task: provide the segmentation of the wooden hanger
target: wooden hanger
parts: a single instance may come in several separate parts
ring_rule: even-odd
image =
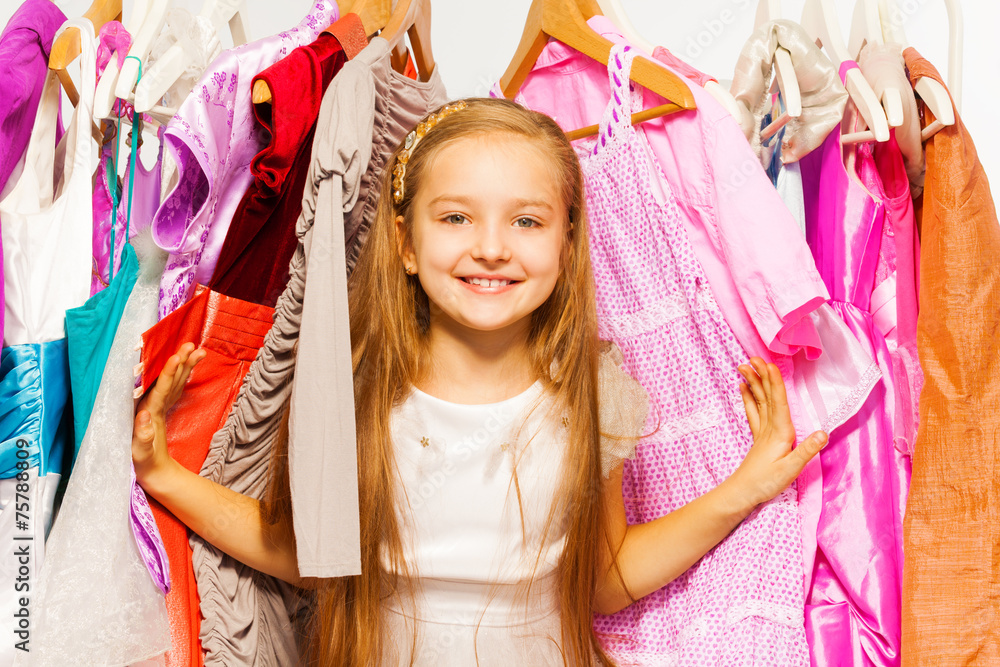
[[[392,15],[391,0],[340,0],[338,3],[339,13],[341,17],[349,13],[355,13],[360,19],[366,35],[370,37],[383,31]],[[259,80],[254,83],[252,91],[252,99],[254,104],[270,103],[273,98],[267,82]],[[332,30],[328,27],[324,32],[332,34]]]
[[[360,19],[367,36],[374,36],[385,27],[392,13],[391,0],[339,0],[338,5],[340,9],[339,15],[343,16],[349,13],[356,14]],[[329,28],[323,32],[331,32]]]
[[[913,88],[935,116],[935,120],[921,131],[921,138],[925,141],[945,127],[954,125],[956,121],[955,112],[959,107],[961,84],[962,50],[962,38],[963,26],[961,9],[958,3],[945,0],[949,18],[949,74],[948,81],[951,94],[938,81],[925,77],[919,78]],[[902,28],[901,15],[894,0],[879,0],[878,6],[884,38],[905,48],[910,45]]]
[[[853,60],[841,36],[838,14],[833,0],[806,0],[802,15],[801,24],[808,34],[824,48],[838,67],[845,62]],[[889,123],[882,105],[871,86],[856,67],[847,72],[845,86],[859,113],[876,141],[883,142],[889,139]],[[863,133],[855,133],[842,136],[842,141],[849,143],[867,135]]]
[[[653,54],[656,47],[641,36],[629,19],[621,0],[597,0],[602,14],[613,22],[621,31],[623,36],[633,45],[639,48],[648,54]],[[709,80],[702,87],[710,94],[739,121],[741,111],[737,102],[730,92],[720,85],[717,81]]]
[[[68,65],[76,59],[81,53],[81,34],[79,28],[69,27],[54,40],[50,53],[49,69],[56,72],[63,87],[72,104],[76,106],[79,101],[79,95],[67,70]],[[105,23],[114,20],[120,20],[122,16],[122,0],[95,0],[83,16],[91,22],[94,27],[95,34],[99,32]]]
[[[513,99],[527,77],[550,37],[604,64],[608,62],[612,43],[592,30],[585,21],[601,11],[595,0],[533,0],[528,13],[523,34],[514,56],[500,82],[501,91],[509,99]],[[695,109],[696,105],[690,90],[681,78],[645,57],[639,56],[633,60],[631,80],[662,96],[671,102],[632,115],[633,124],[685,109]],[[600,126],[594,125],[569,132],[567,136],[572,140],[596,134]]]
[[[426,82],[430,79],[435,67],[431,44],[431,7],[430,0],[399,0],[380,35],[388,41],[392,50],[403,45],[403,38],[408,37],[417,70],[419,80]]]
[[[775,78],[774,82],[784,104],[784,111],[761,131],[760,138],[765,141],[771,138],[794,118],[800,117],[802,112],[801,90],[798,83],[790,53],[786,48],[778,46],[772,54]],[[780,0],[759,0],[755,19],[755,30],[768,23],[782,18],[781,5]],[[748,117],[752,116],[752,110],[741,104],[741,112]]]

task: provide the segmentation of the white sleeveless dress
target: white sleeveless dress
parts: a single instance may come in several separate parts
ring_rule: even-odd
[[[4,254],[5,310],[4,346],[54,341],[65,337],[64,322],[65,311],[82,305],[90,296],[92,215],[92,170],[96,149],[90,132],[96,78],[93,24],[82,18],[69,21],[60,28],[57,35],[70,27],[80,28],[82,38],[80,102],[58,147],[55,141],[61,87],[53,70],[47,75],[20,176],[0,202]]]
[[[81,29],[81,80],[79,104],[58,147],[55,142],[60,93],[57,75],[51,71],[47,75],[21,172],[16,181],[7,183],[0,206],[5,290],[4,348],[41,346],[41,354],[65,354],[65,348],[57,343],[65,338],[64,311],[82,305],[90,296],[92,212],[91,174],[95,150],[90,131],[95,85],[95,38],[92,24],[84,18],[66,22],[56,34],[71,26]],[[45,535],[51,523],[57,488],[61,477],[55,455],[50,463],[47,459],[52,443],[42,442],[42,464],[27,469],[28,482],[19,482],[16,478],[0,479],[0,591],[0,615],[9,620],[26,608],[32,621],[37,613],[36,581],[45,556]],[[12,665],[18,653],[14,644],[27,636],[10,634],[11,640],[0,645],[0,666]],[[38,418],[58,407],[48,403],[36,409]],[[53,385],[68,384],[68,377],[48,378]],[[43,386],[47,379],[39,374],[29,381]],[[19,579],[22,564],[28,569],[27,582]],[[15,557],[15,549],[28,549],[28,555]],[[16,628],[26,632],[22,615]]]
[[[548,531],[546,525],[562,475],[569,423],[538,382],[519,395],[498,403],[479,405],[454,404],[416,390],[393,412],[392,431],[401,492],[399,518],[405,557],[412,578],[402,582],[407,595],[387,598],[385,616],[389,642],[385,665],[412,665],[442,667],[530,665],[536,667],[564,664],[560,647],[557,569],[565,541],[565,508],[557,508]],[[645,425],[648,400],[642,388],[619,368],[620,354],[615,347],[612,354],[602,354],[601,432],[624,436],[638,435]],[[603,440],[602,462],[605,474],[634,451],[635,440]]]

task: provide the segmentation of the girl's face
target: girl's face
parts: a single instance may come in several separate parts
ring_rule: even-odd
[[[552,159],[524,138],[502,135],[463,139],[445,146],[428,164],[411,206],[413,223],[410,248],[400,248],[404,265],[417,275],[429,299],[431,328],[441,325],[480,332],[526,331],[533,311],[543,304],[553,291],[561,270],[561,258],[567,237],[568,215]],[[395,223],[402,239],[402,216]]]

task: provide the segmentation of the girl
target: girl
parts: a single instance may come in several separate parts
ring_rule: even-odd
[[[692,566],[760,504],[784,490],[827,440],[819,431],[792,450],[795,437],[778,368],[755,358],[740,370],[747,382],[740,387],[755,443],[740,468],[717,488],[673,513],[643,525],[627,525],[621,490],[622,463],[646,417],[633,382],[617,366],[614,349],[601,351],[588,249],[582,174],[574,150],[553,120],[503,100],[470,99],[441,109],[399,148],[384,182],[377,216],[350,284],[363,574],[356,577],[305,582],[298,574],[283,450],[275,453],[269,502],[262,504],[191,473],[172,460],[166,450],[165,416],[203,352],[184,345],[137,408],[133,446],[136,475],[143,487],[190,528],[229,555],[263,572],[317,591],[308,658],[320,665],[481,664],[592,665],[609,663],[591,627],[592,612],[611,613],[660,588]],[[211,519],[221,512],[244,520],[215,527]]]

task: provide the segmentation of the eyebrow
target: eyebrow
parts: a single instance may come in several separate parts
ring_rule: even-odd
[[[465,196],[444,194],[434,198],[427,205],[431,206],[442,203],[453,203],[465,206],[469,206],[473,204],[473,198]],[[550,210],[554,210],[554,208],[548,201],[540,199],[518,199],[513,202],[515,208],[538,208]]]

